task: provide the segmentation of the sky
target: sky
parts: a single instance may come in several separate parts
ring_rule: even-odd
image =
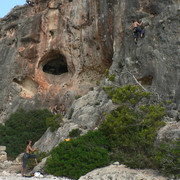
[[[9,13],[14,6],[19,5],[24,5],[26,1],[27,0],[0,0],[0,18],[2,18]]]

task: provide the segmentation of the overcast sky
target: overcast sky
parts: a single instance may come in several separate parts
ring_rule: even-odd
[[[5,15],[9,13],[14,6],[19,5],[24,5],[26,1],[27,0],[0,0],[0,18],[4,17]]]

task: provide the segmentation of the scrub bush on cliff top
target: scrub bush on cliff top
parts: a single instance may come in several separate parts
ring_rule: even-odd
[[[47,110],[38,110],[26,111],[22,109],[21,109],[11,115],[9,119],[5,122],[5,126],[1,125],[0,126],[0,145],[5,145],[7,148],[6,152],[7,152],[8,157],[14,159],[18,155],[23,152],[24,152],[26,145],[25,146],[25,141],[30,139],[34,142],[36,141],[43,135],[47,128],[46,125],[46,118],[49,117],[53,117],[52,113]]]

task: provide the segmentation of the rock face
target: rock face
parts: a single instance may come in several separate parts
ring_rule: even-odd
[[[148,90],[157,92],[161,98],[173,100],[176,105],[176,110],[179,110],[180,95],[179,90],[179,74],[180,66],[178,57],[180,52],[179,25],[180,20],[178,15],[180,11],[178,0],[166,0],[166,2],[157,0],[152,1],[146,0],[105,0],[101,1],[89,0],[72,1],[64,0],[35,0],[34,7],[26,5],[16,7],[6,16],[0,20],[0,84],[0,97],[1,101],[0,108],[0,122],[4,122],[7,116],[21,107],[26,109],[39,108],[48,108],[53,105],[62,103],[63,102],[68,109],[72,103],[75,96],[86,94],[95,83],[103,78],[105,70],[110,67],[110,72],[116,74],[116,79],[119,84],[133,83],[134,81],[131,75],[126,72],[131,72]],[[129,27],[132,23],[132,19],[143,21],[143,26],[145,33],[145,39],[138,39],[137,45],[133,43],[133,36]]]
[[[6,146],[0,146],[0,161],[1,163],[7,160]]]
[[[104,80],[105,70],[110,68],[110,72],[116,75],[114,84],[123,85],[131,83],[135,83],[133,76],[148,90],[152,92],[156,92],[161,100],[171,100],[173,103],[168,106],[168,114],[173,121],[159,131],[158,141],[165,139],[171,140],[179,138],[180,126],[178,122],[180,118],[180,64],[179,60],[180,52],[180,39],[179,35],[180,29],[180,7],[179,0],[69,0],[34,0],[34,6],[25,5],[16,7],[6,16],[0,20],[0,123],[3,123],[9,115],[20,107],[25,109],[48,108],[57,104],[64,103],[67,109],[67,113],[64,119],[64,123],[56,132],[52,133],[48,130],[35,145],[39,147],[40,151],[49,151],[60,142],[67,138],[69,133],[73,129],[80,128],[84,134],[90,129],[94,129],[105,116],[105,114],[115,108],[111,101],[107,98],[101,87],[96,87],[99,81]],[[96,179],[102,175],[102,177],[112,179],[118,177],[120,172],[130,179],[152,179],[151,176],[140,173],[116,166],[110,166],[105,169],[96,171],[80,179],[84,180],[89,177]],[[145,30],[145,38],[138,38],[137,45],[133,41],[133,32],[129,29],[133,19],[143,22],[142,28]],[[106,175],[106,171],[110,173],[110,178]]]
[[[166,180],[168,179],[159,175],[155,172],[150,170],[135,170],[124,167],[126,166],[120,165],[110,165],[110,166],[103,168],[97,169],[89,173],[84,176],[80,177],[79,180],[110,180],[108,179],[115,180],[125,180],[129,179],[136,180],[142,179],[151,180]]]
[[[105,70],[111,66],[113,54],[113,15],[112,6],[109,6],[108,2],[101,2],[86,0],[77,1],[57,0],[36,0],[34,7],[26,5],[20,7],[16,7],[6,16],[0,20],[0,48],[1,60],[0,58],[1,69],[0,80],[1,86],[0,90],[1,108],[1,123],[11,113],[17,110],[19,106],[29,109],[39,107],[44,108],[48,108],[52,105],[62,102],[68,107],[72,102],[74,96],[86,94],[90,87],[94,86],[97,80],[101,80],[104,75]]]
[[[80,128],[84,134],[89,129],[93,129],[98,126],[99,120],[104,118],[105,114],[111,111],[114,107],[112,103],[106,96],[100,87],[96,87],[97,83],[105,78],[105,70],[110,68],[110,72],[116,75],[114,84],[123,85],[131,83],[135,83],[133,76],[148,90],[157,93],[159,98],[164,101],[170,100],[174,103],[168,106],[168,115],[174,120],[161,130],[157,140],[161,141],[165,136],[169,139],[178,139],[180,130],[179,125],[176,121],[180,119],[180,64],[179,60],[180,52],[180,40],[179,36],[180,28],[180,7],[179,0],[103,0],[99,1],[95,0],[34,0],[34,6],[25,5],[16,7],[6,16],[0,20],[0,97],[1,101],[0,108],[0,123],[3,123],[8,116],[20,107],[25,109],[48,108],[57,104],[64,103],[67,110],[65,117],[63,126],[59,128],[57,132],[53,133],[48,131],[36,144],[43,151],[49,151],[61,141],[68,137],[69,131],[75,128]],[[129,29],[133,19],[143,22],[142,28],[145,30],[145,38],[138,38],[137,45],[133,41],[133,32]]]
[[[149,90],[157,92],[162,99],[171,100],[176,103],[176,109],[180,109],[179,102],[180,97],[179,94],[179,69],[180,65],[179,62],[180,44],[179,40],[180,24],[180,19],[179,12],[180,14],[179,1],[175,0],[176,1],[169,0],[165,1],[161,0],[156,0],[152,1],[146,0],[139,1],[133,0],[120,0],[115,7],[115,17],[116,21],[114,31],[114,40],[113,44],[114,50],[113,63],[111,67],[111,72],[118,74],[117,81],[122,84],[132,83],[134,80],[130,74],[131,72],[141,84]],[[138,20],[143,22],[142,28],[144,28],[145,34],[144,39],[139,37],[137,45],[133,43],[133,37],[132,32],[128,29],[133,19]]]
[[[179,60],[180,50],[179,27],[180,19],[179,15],[180,11],[178,0],[156,0],[152,1],[148,0],[104,0],[100,1],[92,0],[34,0],[35,3],[33,7],[27,5],[15,7],[9,14],[0,20],[0,97],[1,101],[0,108],[0,122],[3,122],[11,113],[16,111],[20,106],[26,109],[39,108],[48,108],[53,105],[63,103],[68,109],[73,101],[75,96],[87,94],[89,88],[95,86],[96,81],[101,80],[104,76],[105,69],[110,68],[110,72],[116,74],[116,81],[120,84],[134,83],[134,80],[130,74],[131,72],[141,84],[151,91],[157,92],[162,99],[171,99],[175,104],[176,116],[179,117],[180,101],[179,80],[180,68]],[[143,22],[142,28],[144,28],[145,34],[145,38],[139,39],[137,45],[133,43],[133,35],[129,27],[134,19]]]
[[[174,141],[178,139],[179,137],[180,139],[180,122],[172,122],[168,121],[167,123],[166,121],[166,126],[163,127],[159,130],[157,138],[157,143],[161,142],[162,141],[166,141],[166,142],[170,141]]]
[[[44,135],[36,142],[34,146],[40,148],[38,149],[42,152],[47,152],[51,151],[53,147],[57,146],[60,142],[64,141],[65,139],[69,137],[69,132],[77,128],[81,130],[83,135],[84,134],[88,132],[87,131],[91,129],[91,130],[96,128],[98,126],[102,119],[104,119],[106,114],[110,112],[115,107],[112,103],[112,101],[108,99],[104,92],[101,89],[95,88],[93,92],[92,90],[82,97],[76,100],[75,100],[66,116],[63,118],[63,122],[58,130],[54,132],[52,132],[48,129]]]
[[[180,11],[178,1],[167,0],[166,2],[162,1],[153,1],[145,0],[141,1],[123,0],[105,0],[101,1],[87,0],[76,1],[58,0],[36,0],[34,7],[26,5],[20,7],[16,7],[6,16],[0,20],[0,52],[1,56],[0,60],[1,68],[0,80],[1,86],[0,90],[1,106],[1,123],[11,113],[17,110],[19,106],[29,109],[39,107],[47,107],[62,102],[69,107],[75,96],[86,94],[90,87],[94,86],[97,80],[101,80],[104,75],[105,70],[111,66],[111,72],[116,73],[118,82],[122,84],[132,83],[134,81],[127,71],[129,71],[145,86],[150,90],[158,92],[162,98],[171,99],[177,104],[177,108],[179,111],[179,63],[178,59],[179,55],[179,17],[178,15]],[[136,19],[143,22],[143,27],[145,31],[145,39],[139,39],[137,46],[133,42],[133,37],[132,33],[129,29],[132,19]]]
[[[12,173],[16,172],[20,170],[22,164],[20,163],[22,162],[12,161],[8,161],[7,159],[6,146],[0,146],[0,176],[5,172]],[[0,178],[1,180],[1,176]]]

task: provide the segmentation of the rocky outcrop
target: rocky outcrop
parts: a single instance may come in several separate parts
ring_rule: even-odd
[[[165,1],[159,0],[152,1],[146,0],[140,1],[130,0],[132,1],[122,0],[114,7],[116,20],[114,31],[114,50],[113,63],[111,67],[111,72],[117,74],[117,82],[121,84],[126,84],[135,82],[130,73],[134,75],[139,82],[150,91],[157,92],[162,100],[173,100],[176,104],[176,109],[179,109],[179,72],[179,27],[180,18],[179,16],[180,10],[178,1],[169,0]],[[145,36],[142,40],[139,36],[137,45],[133,43],[133,33],[128,29],[133,19],[143,22],[142,28],[145,30]]]
[[[164,142],[174,141],[178,139],[179,137],[180,139],[180,122],[172,121],[167,121],[166,124],[167,125],[163,127],[159,130],[157,138],[157,143]]]
[[[59,127],[57,131],[53,132],[51,132],[49,128],[47,130],[43,136],[33,145],[36,147],[38,147],[40,152],[49,152],[56,146],[61,142],[65,140],[68,136],[70,131],[74,129],[77,129],[78,127],[78,125],[72,122],[70,122],[66,123],[64,118],[64,126],[63,124],[60,128]]]
[[[6,146],[0,146],[0,162],[2,162],[6,160],[7,160]]]
[[[145,0],[141,1],[123,0],[98,1],[90,0],[75,1],[59,0],[36,0],[33,7],[27,5],[15,7],[7,16],[0,20],[0,31],[1,75],[0,84],[1,82],[0,94],[1,102],[0,113],[1,123],[10,114],[15,111],[20,107],[27,109],[37,108],[48,108],[53,105],[63,103],[68,109],[73,102],[75,96],[81,96],[87,93],[90,87],[95,86],[96,82],[103,78],[105,70],[110,67],[110,72],[116,74],[116,83],[121,84],[135,83],[130,73],[132,73],[138,81],[150,91],[157,92],[162,99],[167,99],[172,100],[175,104],[177,112],[177,117],[179,117],[179,69],[179,63],[178,59],[179,51],[179,41],[178,37],[179,29],[179,5],[177,0],[157,1],[153,1]],[[143,22],[143,26],[145,33],[145,38],[139,39],[137,45],[133,43],[133,36],[129,27],[132,22],[132,18]]]
[[[20,170],[21,164],[22,166],[21,162],[13,161],[11,161],[7,160],[6,146],[0,146],[0,177],[3,173],[4,176],[7,172],[8,174],[11,173],[15,173]]]
[[[179,117],[179,60],[178,62],[179,52],[179,5],[177,0],[157,1],[141,0],[143,1],[127,0],[105,0],[101,1],[87,0],[76,1],[60,0],[35,0],[34,7],[26,5],[16,7],[6,16],[0,20],[0,62],[1,66],[0,83],[1,84],[0,93],[1,102],[0,109],[0,122],[3,122],[9,115],[20,107],[27,109],[37,108],[48,108],[53,105],[63,103],[69,108],[74,100],[74,96],[81,96],[87,93],[90,87],[95,86],[96,82],[103,78],[105,70],[110,67],[110,72],[116,74],[116,83],[121,84],[135,83],[130,73],[132,73],[138,81],[150,91],[157,92],[162,99],[167,99],[172,100],[175,104],[176,116]],[[143,26],[145,33],[145,38],[139,39],[137,45],[133,43],[133,36],[129,27],[132,22],[132,18],[143,22]]]
[[[19,106],[29,109],[39,107],[46,108],[57,103],[63,102],[67,107],[72,103],[74,96],[86,94],[90,87],[94,86],[97,80],[102,80],[105,70],[111,66],[112,62],[113,51],[112,47],[113,41],[113,7],[108,5],[108,2],[103,2],[84,0],[79,1],[55,0],[36,0],[33,7],[27,5],[13,8],[12,12],[0,20],[0,31],[1,77],[0,81],[1,85],[0,94],[1,102],[1,122],[11,113],[17,110]]]
[[[118,162],[117,164],[108,166],[106,167],[97,169],[89,173],[84,176],[80,177],[79,180],[110,180],[108,179],[115,180],[125,180],[129,179],[136,180],[142,179],[151,180],[166,180],[168,179],[160,175],[159,176],[157,172],[150,170],[135,170],[127,168],[123,165],[118,165]]]
[[[5,171],[1,174],[3,175],[0,175],[0,179],[13,180],[27,180],[27,177],[22,177],[21,174],[11,173],[9,173]],[[43,180],[41,179],[46,180],[71,180],[71,179],[63,177],[57,177],[50,175],[46,175],[48,176],[43,177],[45,176],[41,177],[30,177],[31,180]]]
[[[158,141],[168,138],[169,140],[178,138],[180,130],[178,121],[180,116],[180,65],[179,61],[180,49],[180,40],[179,36],[180,28],[180,8],[178,0],[103,0],[99,1],[93,0],[35,0],[35,4],[33,7],[27,5],[15,7],[7,16],[0,20],[0,97],[1,101],[0,108],[0,123],[4,122],[9,115],[20,107],[25,109],[48,108],[57,104],[64,103],[67,110],[64,120],[64,124],[53,134],[48,129],[46,133],[35,145],[42,151],[49,151],[60,142],[64,140],[72,129],[76,128],[80,128],[83,134],[89,129],[93,129],[98,126],[99,120],[103,120],[106,113],[110,112],[115,107],[102,90],[101,87],[95,87],[101,81],[106,84],[108,82],[104,78],[105,70],[110,67],[110,73],[116,74],[115,81],[115,85],[136,84],[134,78],[140,82],[148,91],[155,92],[160,100],[165,101],[169,100],[174,102],[167,106],[168,115],[173,121],[159,131]],[[133,19],[143,22],[142,28],[146,31],[144,39],[138,38],[138,43],[134,45],[132,32],[129,28]]]
[[[53,147],[57,146],[60,142],[64,141],[65,139],[69,137],[69,132],[73,130],[74,129],[79,129],[83,132],[80,134],[86,134],[88,130],[92,130],[96,128],[99,124],[105,117],[108,112],[109,112],[116,107],[112,104],[112,101],[108,99],[106,95],[101,89],[102,88],[96,88],[92,91],[90,91],[85,95],[74,101],[74,102],[64,118],[63,117],[63,122],[58,130],[54,132],[51,132],[49,128],[44,135],[36,142],[34,146],[40,148],[38,149],[42,152],[47,152],[51,151]]]

